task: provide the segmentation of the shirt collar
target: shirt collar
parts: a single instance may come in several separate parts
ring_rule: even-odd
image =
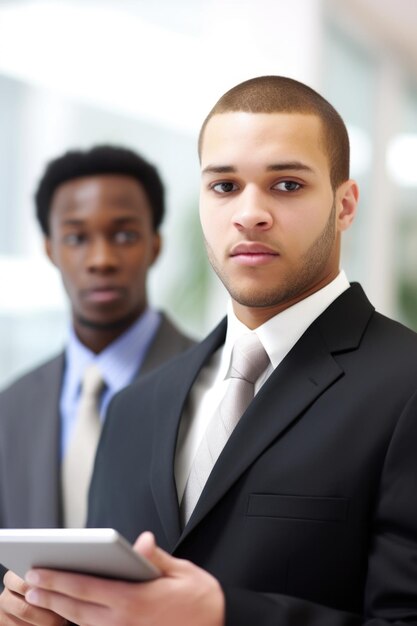
[[[234,314],[231,301],[229,301],[227,315],[227,334],[222,354],[219,375],[222,379],[226,377],[230,364],[232,348],[238,337],[246,332],[256,332],[271,361],[273,368],[277,367],[282,360],[317,317],[350,286],[343,269],[334,280],[321,289],[278,314],[253,331],[247,328]]]
[[[73,397],[78,395],[84,370],[90,363],[95,363],[100,371],[108,389],[115,393],[130,383],[136,374],[143,361],[148,347],[160,323],[160,315],[157,311],[148,308],[124,333],[98,354],[94,353],[81,343],[71,326],[66,351],[66,374],[69,394]]]

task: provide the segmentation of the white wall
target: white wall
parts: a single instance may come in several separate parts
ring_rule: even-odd
[[[63,344],[66,331],[65,299],[57,276],[44,259],[39,232],[33,216],[32,193],[47,161],[69,148],[107,142],[125,144],[143,153],[159,167],[167,186],[168,216],[164,227],[165,251],[150,279],[153,302],[171,310],[178,323],[202,336],[222,315],[226,294],[205,265],[197,217],[198,193],[198,166],[195,147],[199,127],[208,110],[226,89],[252,76],[271,73],[287,75],[302,80],[326,94],[344,116],[351,130],[353,169],[363,188],[360,216],[344,247],[344,263],[352,279],[361,279],[379,310],[403,318],[397,287],[407,256],[397,264],[399,220],[405,209],[410,212],[410,195],[403,202],[402,187],[386,169],[386,155],[398,132],[412,132],[403,118],[406,79],[414,80],[402,55],[392,53],[377,22],[369,19],[364,29],[356,12],[361,2],[325,2],[321,0],[166,0],[53,0],[4,0],[0,4],[0,218],[0,339],[3,347],[0,359],[0,385]],[[411,187],[411,207],[417,196]]]

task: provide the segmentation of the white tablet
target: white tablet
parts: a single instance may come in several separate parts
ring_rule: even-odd
[[[23,578],[28,569],[39,567],[83,573],[110,578],[133,581],[146,581],[158,577],[159,573],[155,567],[132,549],[131,545],[113,529],[0,529],[0,563]]]

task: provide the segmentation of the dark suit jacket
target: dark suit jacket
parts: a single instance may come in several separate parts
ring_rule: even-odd
[[[64,365],[63,353],[24,376],[0,394],[0,527],[55,527],[61,525],[61,517],[59,441],[60,422],[59,417],[59,404]],[[154,339],[150,345],[139,373],[139,377],[155,368],[194,343],[187,337],[179,332],[163,314],[161,322]]]
[[[359,285],[353,285],[317,318],[259,391],[222,451],[187,527],[182,532],[173,471],[178,426],[189,390],[201,368],[224,341],[226,325],[223,321],[206,340],[149,377],[119,393],[112,401],[98,452],[90,494],[89,526],[114,526],[132,542],[141,531],[152,529],[160,546],[177,556],[187,558],[216,575],[226,594],[226,626],[371,626],[417,624],[417,336],[413,332],[375,312]]]

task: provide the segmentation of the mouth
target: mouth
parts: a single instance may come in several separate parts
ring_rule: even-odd
[[[279,257],[280,255],[277,251],[264,244],[253,242],[246,242],[235,245],[231,250],[230,256],[233,260],[242,265],[255,266],[267,264]]]
[[[93,304],[108,303],[112,303],[122,299],[125,294],[125,289],[120,287],[112,286],[104,286],[100,287],[96,287],[82,290],[81,294],[82,298],[85,302]]]

